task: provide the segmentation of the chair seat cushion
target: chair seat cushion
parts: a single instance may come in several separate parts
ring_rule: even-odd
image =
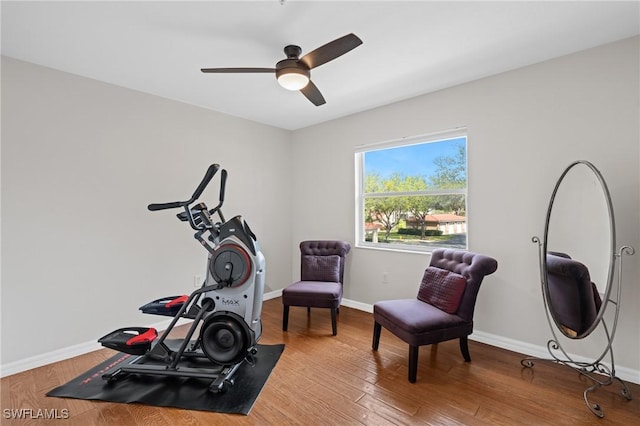
[[[282,296],[283,305],[298,306],[303,306],[325,308],[337,308],[340,304],[342,296],[342,284],[338,282],[310,281],[298,281],[283,289]]]
[[[398,299],[378,302],[374,304],[374,320],[400,338],[411,345],[419,346],[457,338],[471,334],[473,324],[466,322],[457,315],[447,313],[434,306],[417,299]]]
[[[417,298],[432,305],[450,314],[456,313],[459,307],[461,299],[467,283],[466,278],[459,274],[440,268],[430,266],[425,270],[418,294]]]

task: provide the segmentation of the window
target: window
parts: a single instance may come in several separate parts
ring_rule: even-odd
[[[429,252],[438,247],[467,249],[467,142],[466,131],[459,131],[416,137],[386,143],[360,147],[355,154],[357,191],[356,226],[356,245],[360,247],[421,251]]]

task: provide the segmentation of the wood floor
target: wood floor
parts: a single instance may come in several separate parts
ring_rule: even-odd
[[[421,348],[417,384],[407,382],[408,346],[383,329],[379,352],[371,351],[372,314],[344,307],[340,309],[337,337],[332,336],[329,310],[312,310],[309,317],[305,308],[291,308],[288,332],[281,332],[282,305],[279,298],[264,302],[262,344],[286,343],[286,348],[249,415],[231,415],[129,404],[121,404],[46,397],[45,392],[72,379],[115,353],[106,349],[4,378],[0,381],[2,414],[0,424],[5,425],[159,425],[283,425],[287,424],[322,425],[393,425],[397,424],[466,425],[625,425],[640,424],[640,385],[627,383],[635,399],[628,401],[620,395],[618,383],[592,392],[592,401],[601,405],[605,413],[605,419],[596,418],[586,407],[582,395],[589,381],[566,367],[539,361],[532,370],[520,366],[521,355],[476,342],[469,341],[472,363],[464,363],[456,341]],[[6,418],[7,409],[47,409],[68,410],[69,419],[61,420],[14,420]]]

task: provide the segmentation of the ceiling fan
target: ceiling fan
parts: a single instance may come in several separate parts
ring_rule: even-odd
[[[320,66],[343,55],[361,44],[362,40],[353,34],[349,34],[330,42],[308,53],[301,58],[299,57],[302,51],[300,47],[295,45],[288,45],[284,49],[287,58],[278,62],[274,68],[201,68],[202,73],[274,73],[280,85],[289,90],[298,90],[317,107],[326,103],[320,91],[310,79],[310,70]]]

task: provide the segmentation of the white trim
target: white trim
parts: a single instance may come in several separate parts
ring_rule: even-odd
[[[355,153],[361,153],[367,151],[380,150],[394,147],[432,142],[436,141],[453,139],[464,136],[467,136],[468,131],[466,126],[458,126],[458,127],[448,130],[410,136],[405,136],[395,139],[364,144],[360,144],[355,147]]]
[[[63,348],[58,349],[24,359],[5,364],[0,365],[0,377],[4,377],[22,372],[31,369],[40,367],[45,365],[64,360],[98,350],[103,348],[95,339],[91,341],[78,344]],[[147,325],[142,327],[154,328],[158,330],[165,330],[169,325],[172,319],[168,319],[156,323]],[[181,325],[189,322],[190,320],[184,319],[180,319],[176,325]]]
[[[550,357],[546,347],[516,340],[484,332],[476,329],[469,337],[469,339],[475,341],[522,354],[526,356],[537,357],[543,359],[549,359]],[[616,375],[623,380],[637,384],[640,384],[640,370],[636,370],[626,367],[616,366]],[[346,299],[343,299],[342,305],[348,307],[364,311],[369,313],[373,313],[373,305],[363,303]],[[573,354],[568,354],[577,361],[591,362],[592,360]]]
[[[341,305],[370,313],[373,313],[373,305],[368,304],[348,299],[343,298],[342,301]]]
[[[263,301],[269,300],[280,297],[282,294],[282,289],[278,289],[280,290],[275,290],[268,293],[264,293],[263,296]]]
[[[0,378],[19,373],[24,371],[67,359],[101,349],[100,345],[95,341],[90,341],[49,352],[6,364],[0,365]],[[469,338],[476,341],[526,355],[545,359],[549,356],[546,347],[532,344],[476,330]],[[625,367],[617,366],[616,371],[618,377],[629,382],[640,384],[640,371]],[[341,305],[347,307],[370,313],[373,313],[373,305],[343,298]],[[270,300],[281,296],[282,289],[263,294],[263,300]],[[169,326],[170,319],[149,326],[161,330]],[[570,354],[572,358],[581,361],[590,361],[582,357]],[[180,320],[178,324],[185,323],[190,320]]]
[[[431,190],[399,192],[390,192],[366,193],[363,198],[382,198],[393,197],[416,196],[426,196],[449,195],[462,195],[467,196],[467,188],[463,189],[441,189]]]
[[[440,245],[436,244],[427,246],[396,243],[381,244],[377,243],[367,243],[366,238],[364,208],[366,199],[373,198],[415,196],[464,195],[465,199],[465,210],[469,212],[468,199],[468,131],[467,126],[460,126],[453,129],[414,136],[407,136],[392,140],[358,145],[354,149],[355,193],[355,202],[356,206],[354,218],[355,238],[354,248],[368,248],[375,247],[381,250],[390,251],[405,251],[429,253]],[[465,189],[445,190],[428,190],[422,191],[365,193],[364,172],[364,156],[368,152],[451,140],[465,138],[465,173],[467,177]],[[465,234],[465,251],[469,246],[468,234],[469,224],[467,215]]]
[[[2,378],[28,370],[88,353],[102,348],[96,341],[91,341],[56,350],[24,359],[0,365],[0,378]]]
[[[89,353],[103,348],[95,339],[90,341],[55,350],[20,360],[0,365],[0,378],[1,378],[46,365]],[[146,326],[146,327],[164,330],[168,327],[172,319],[168,319],[152,324]],[[281,296],[283,290],[277,290],[263,294],[263,300],[270,300]],[[187,319],[180,319],[176,325],[181,325],[191,322]]]
[[[427,245],[422,246],[405,244],[406,245],[398,244],[392,244],[392,243],[381,245],[381,244],[366,242],[367,241],[359,243],[353,248],[357,249],[376,250],[380,251],[404,253],[411,253],[416,254],[431,255],[433,250],[438,248],[442,248],[442,246],[425,246]],[[467,249],[458,248],[457,250],[463,251],[467,251]]]
[[[550,359],[549,353],[546,347],[519,341],[481,331],[475,330],[469,339],[515,352],[521,353],[528,356],[544,359]],[[634,370],[630,368],[624,367],[617,365],[615,373],[620,379],[640,385],[640,370]],[[593,360],[585,357],[573,354],[568,355],[577,362],[592,362]],[[610,368],[607,362],[602,363]]]

